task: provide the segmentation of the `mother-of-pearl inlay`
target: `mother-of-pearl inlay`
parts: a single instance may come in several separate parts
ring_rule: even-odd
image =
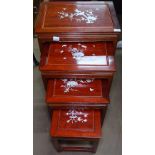
[[[62,80],[64,84],[60,86],[64,88],[64,93],[67,93],[71,91],[78,91],[78,90],[74,88],[77,87],[81,85],[83,85],[83,86],[88,84],[94,81],[94,79],[89,79],[83,80],[77,79],[79,80],[67,79],[62,79]],[[95,90],[92,88],[89,89],[90,93],[91,92]]]
[[[66,8],[63,8],[62,11],[58,12],[58,15],[60,19],[64,19],[67,18],[71,20],[71,21],[74,20],[77,22],[82,22],[89,23],[87,24],[93,23],[97,20],[97,16],[95,15],[94,14],[92,9],[83,11],[79,10],[80,9],[75,9],[73,13],[72,13],[67,12],[67,9]]]
[[[88,113],[84,112],[85,111],[76,110],[72,109],[74,110],[69,110],[66,114],[69,118],[68,117],[67,123],[71,123],[69,122],[74,123],[80,122],[83,123],[87,122]]]

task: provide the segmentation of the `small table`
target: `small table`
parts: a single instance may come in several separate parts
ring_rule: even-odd
[[[100,111],[98,110],[82,110],[73,109],[69,110],[54,110],[53,113],[51,124],[51,131],[50,131],[54,147],[55,147],[58,152],[63,151],[87,151],[95,153],[96,151],[99,140],[100,137],[101,139],[101,120]],[[82,145],[78,145],[82,143],[84,145],[80,146]]]

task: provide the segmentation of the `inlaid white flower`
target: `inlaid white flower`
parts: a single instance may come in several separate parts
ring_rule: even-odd
[[[68,81],[67,79],[63,79],[62,81],[63,81],[65,85],[61,85],[61,87],[64,87],[64,93],[66,93],[70,91],[71,90],[73,91],[72,87],[73,88],[77,86],[78,86],[78,82],[77,82],[73,80]],[[76,90],[74,90],[74,91],[78,91]]]
[[[88,121],[87,119],[88,115],[89,114],[83,111],[79,111],[74,109],[70,110],[65,114],[70,118],[68,118],[67,123],[71,123],[69,122],[74,123],[75,123],[79,122],[84,123]]]
[[[85,86],[90,83],[94,81],[94,79],[84,79],[86,80],[81,79],[75,80],[77,79],[60,79],[63,81],[63,85],[59,86],[64,88],[64,93],[67,93],[71,91],[78,91],[76,88],[76,87],[81,86]],[[92,88],[90,88],[90,91],[94,91],[94,89]]]
[[[72,48],[70,46],[69,50],[71,53],[74,59],[78,60],[85,56],[85,55],[83,50],[79,48],[74,48],[76,47]]]
[[[78,9],[75,9],[74,12],[70,13],[68,13],[66,8],[63,8],[62,11],[58,12],[58,14],[61,20],[62,19],[67,18],[71,20],[72,22],[73,18],[76,22],[82,22],[84,21],[89,24],[92,23],[93,23],[97,20],[97,16],[94,15],[93,10],[86,10],[82,11]]]

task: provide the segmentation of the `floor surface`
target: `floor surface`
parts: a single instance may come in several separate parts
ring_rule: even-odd
[[[103,135],[100,141],[97,151],[95,155],[121,155],[122,153],[122,52],[120,49],[116,51],[116,59],[117,71],[114,77],[112,85],[110,94],[111,102],[108,108],[102,129],[102,135]],[[43,85],[40,73],[37,66],[36,68],[34,65],[33,70],[33,76],[34,80],[33,85],[33,104],[34,102],[33,111],[33,123],[34,131],[33,129],[34,151],[34,155],[87,155],[91,155],[94,153],[82,152],[65,152],[57,153],[52,144],[51,141],[49,133],[50,127],[50,119],[48,111],[45,102],[45,94]],[[34,55],[35,53],[37,59],[39,60],[39,51],[37,41],[38,40],[34,39]]]

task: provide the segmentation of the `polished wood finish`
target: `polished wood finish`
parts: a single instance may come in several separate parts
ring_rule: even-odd
[[[111,41],[113,44],[115,50],[117,42],[120,32],[120,28],[113,4],[113,2],[79,2],[75,1],[77,2],[45,2],[41,5],[38,18],[36,22],[36,25],[35,32],[38,36],[38,39],[41,53],[43,51],[44,43],[51,42],[53,42],[53,37],[55,36],[59,37],[59,42],[86,42],[107,41]],[[73,13],[73,10],[78,9],[82,11],[87,10],[91,10],[96,17],[97,15],[97,20],[93,23],[89,23],[83,22],[79,23],[74,20],[68,22],[68,18],[59,19],[58,12],[62,12],[60,10],[64,9],[65,7],[66,9],[69,14]],[[94,9],[98,9],[95,11],[93,11]]]
[[[79,2],[45,2],[41,5],[38,18],[36,24],[36,34],[38,35],[38,39],[41,53],[41,57],[40,68],[42,74],[42,78],[44,82],[45,90],[47,87],[48,79],[55,78],[108,78],[110,82],[112,78],[116,69],[115,67],[114,58],[115,50],[118,38],[120,33],[120,29],[113,4],[113,2]],[[69,60],[65,59],[61,59],[63,55],[60,55],[56,58],[55,56],[57,55],[55,50],[63,44],[67,44],[69,41],[72,45],[74,42],[79,43],[84,43],[89,44],[89,50],[91,45],[90,43],[94,44],[94,43],[98,44],[98,45],[102,43],[106,48],[107,54],[105,55],[99,55],[102,60],[102,64],[94,65],[90,64],[84,65],[85,64],[79,65],[75,65],[76,61],[70,57]],[[92,10],[96,9],[97,13],[93,12],[97,16],[97,20],[93,23],[83,23],[79,24],[79,22],[73,20],[70,22],[68,22],[69,19],[63,18],[64,22],[58,19],[61,17],[55,12],[54,13],[53,9],[58,12],[62,12],[59,10],[66,8],[69,14],[75,9]],[[55,44],[53,38],[54,36],[59,37],[59,44]],[[53,57],[51,57],[50,61],[48,61],[49,53],[52,55],[56,55]],[[105,52],[105,48],[103,48],[103,53]],[[55,49],[51,49],[53,46]],[[97,61],[98,57],[95,58]],[[60,25],[63,24],[63,26]]]
[[[62,43],[48,43],[44,44],[44,49],[42,53],[41,54],[40,68],[45,87],[47,89],[47,85],[48,79],[55,78],[104,78],[109,79],[110,82],[113,76],[116,69],[114,59],[114,48],[112,42],[108,42],[84,43],[66,43],[68,42]],[[74,49],[78,49],[78,54],[82,54],[82,56],[80,57],[74,57],[74,53],[71,50]]]
[[[111,44],[109,42],[108,46],[107,43],[103,42],[104,43],[97,42],[99,43],[54,43],[50,44],[49,49],[45,49],[49,51],[45,53],[42,57],[40,65],[40,70],[43,72],[48,71],[52,72],[53,71],[74,71],[78,72],[87,71],[109,71],[114,72],[115,70],[115,65],[114,61],[113,52],[112,53],[113,48]]]
[[[108,85],[108,81],[106,80],[82,79],[55,79],[53,80],[49,80],[48,82],[48,86],[47,90],[46,99],[47,105],[51,107],[52,108],[68,108],[73,107],[94,108],[100,108],[104,107],[108,105],[110,101],[109,102],[109,97],[107,91]],[[72,82],[78,85],[75,86],[73,87],[68,87],[69,84],[72,83]]]
[[[89,1],[85,2],[77,1],[73,2],[70,1],[66,2],[45,2],[41,4],[39,14],[36,23],[35,33],[37,34],[41,55],[40,65],[39,67],[46,92],[46,100],[49,110],[52,115],[51,128],[50,133],[52,138],[53,144],[57,151],[89,151],[95,153],[97,148],[98,143],[101,136],[101,129],[107,109],[109,102],[110,104],[109,94],[112,81],[116,68],[114,58],[116,47],[120,32],[120,29],[113,4],[113,2],[107,2]],[[78,146],[65,146],[62,142],[65,141],[87,141],[92,144],[90,147]]]
[[[103,2],[50,2],[52,3],[46,2],[48,3],[42,3],[40,10],[41,10],[41,13],[38,18],[39,21],[36,26],[36,32],[39,33],[59,32],[63,33],[70,32],[97,32],[113,32],[114,30],[114,25],[110,11],[109,7],[110,6]],[[76,9],[80,11],[87,11],[91,10],[91,14],[94,14],[94,17],[97,17],[96,21],[88,22],[84,20],[80,21],[77,15],[73,16],[72,19],[63,17],[63,15],[61,19],[60,13],[63,11],[65,13],[70,14],[68,15],[73,14],[76,10]]]
[[[53,110],[53,113],[51,125],[51,130],[50,132],[52,137],[59,137],[76,138],[100,138],[101,136],[101,117],[100,110],[76,110],[80,112],[81,111],[84,113],[88,114],[87,117],[87,122],[71,122],[70,120],[69,124],[67,121],[69,120],[69,116],[66,113],[70,110]]]
[[[67,110],[53,110],[53,115],[51,125],[51,129],[50,133],[52,138],[53,144],[56,149],[58,152],[63,151],[84,151],[91,152],[95,153],[97,149],[99,139],[101,136],[101,117],[100,110],[81,110],[83,111],[77,110],[79,112],[83,112],[87,117],[86,116],[82,118],[82,115],[80,115],[80,119],[87,118],[87,121],[84,122],[80,121],[75,122],[69,121],[70,119],[68,113],[70,112]],[[61,142],[62,141],[66,141],[66,144],[69,140],[70,141],[73,143],[79,141],[79,142],[84,141],[88,142],[92,145],[88,147],[89,146],[63,146]]]

